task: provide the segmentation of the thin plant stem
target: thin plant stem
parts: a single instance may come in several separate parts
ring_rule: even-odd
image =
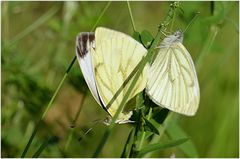
[[[130,154],[133,146],[134,137],[136,136],[134,136],[136,129],[134,128],[131,130],[126,143],[125,146],[124,150],[121,156],[121,158],[130,158]]]
[[[85,101],[86,94],[85,92],[82,96],[82,100],[81,100],[79,108],[73,121],[72,126],[76,126],[75,125],[80,115],[84,101]]]
[[[138,150],[142,150],[141,149],[143,145],[146,134],[145,130],[142,134],[139,145]],[[152,115],[152,107],[150,107],[147,119],[150,120]]]
[[[109,7],[111,3],[111,1],[108,1],[106,5],[102,11],[95,24],[91,30],[91,32],[94,31],[94,30],[101,19],[105,13],[106,11]]]
[[[69,133],[68,136],[67,141],[64,147],[65,152],[68,148],[72,139],[74,131],[73,128],[72,128]]]
[[[41,120],[39,121],[38,122],[35,127],[32,133],[26,146],[25,147],[25,148],[22,154],[21,153],[21,158],[24,158],[33,140],[36,134],[38,129],[41,122]]]
[[[203,48],[200,53],[198,59],[197,57],[196,66],[197,71],[199,71],[203,63],[204,58],[207,56],[211,48],[214,41],[219,30],[219,28],[217,26],[213,25],[210,28],[210,33],[209,31],[208,37],[205,42]]]
[[[75,59],[76,61],[76,56],[72,61],[63,77],[54,93],[52,97],[44,111],[34,130],[24,150],[21,156],[21,158],[25,157],[26,154],[36,134],[40,124],[43,119],[50,108],[54,100],[62,85],[68,74],[68,73],[72,67],[74,63]]]
[[[52,104],[58,93],[60,89],[63,84],[63,83],[65,80],[68,74],[69,73],[65,73],[62,79],[57,87],[57,88],[54,93],[52,97],[45,110],[41,117],[41,120],[43,120],[51,106],[52,106]]]
[[[33,158],[38,158],[39,156],[47,146],[49,144],[50,140],[50,138],[46,140],[45,140],[39,148],[32,157]]]
[[[170,28],[170,34],[173,30],[173,26],[175,21],[175,15],[176,15],[174,11],[173,16]]]
[[[29,34],[40,26],[44,23],[54,15],[56,14],[59,9],[60,8],[54,7],[52,8],[44,14],[38,19],[28,27],[24,30],[18,34],[11,40],[7,46],[9,47],[10,46],[14,44],[18,41],[20,40]]]
[[[2,23],[3,31],[2,33],[6,34],[5,35],[1,37],[5,38],[1,40],[4,41],[8,41],[9,39],[9,34],[10,36],[9,31],[9,2],[6,2],[2,4]]]
[[[167,128],[169,123],[171,122],[174,117],[174,113],[173,112],[169,112],[169,113],[163,124],[163,127],[160,129],[159,134],[160,134],[158,138],[158,140],[162,140],[160,139],[162,138],[164,133]]]
[[[68,149],[69,145],[71,142],[73,135],[76,125],[77,120],[81,112],[83,105],[86,95],[86,93],[84,93],[82,97],[82,99],[79,105],[79,108],[74,118],[74,119],[71,124],[71,127],[68,137],[65,147],[64,146],[65,151]]]
[[[43,119],[46,115],[52,104],[59,91],[65,80],[68,74],[74,63],[76,59],[76,55],[70,64],[68,68],[60,82],[58,86],[57,87],[57,88],[54,93],[46,108],[41,117],[41,120],[43,120]]]
[[[131,23],[133,28],[133,31],[136,32],[136,29],[133,17],[131,8],[130,3],[128,0],[127,3],[129,14],[131,19]]]

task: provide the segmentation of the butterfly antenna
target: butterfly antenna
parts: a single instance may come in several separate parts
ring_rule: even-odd
[[[97,124],[102,123],[103,120],[102,119],[98,119],[93,121],[92,120],[93,124],[92,127],[87,130],[83,135],[83,136],[78,139],[79,143],[83,138],[85,138],[86,135],[90,132],[91,132],[91,131]]]
[[[186,30],[191,26],[194,21],[198,16],[200,13],[201,12],[197,12],[187,26],[183,32],[184,34]]]
[[[94,128],[92,127],[90,128],[85,132],[83,136],[78,139],[79,143],[90,131]]]

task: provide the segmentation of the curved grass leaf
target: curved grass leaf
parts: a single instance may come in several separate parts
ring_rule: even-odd
[[[183,139],[174,140],[163,143],[159,143],[146,146],[141,149],[138,153],[137,157],[141,157],[143,155],[150,152],[158,150],[161,150],[172,147],[179,145],[187,141],[190,138],[181,138]]]
[[[52,8],[44,14],[38,19],[34,22],[21,32],[18,34],[10,41],[9,42],[8,46],[15,44],[15,43],[31,33],[33,31],[43,24],[48,20],[54,15],[56,14],[59,9],[59,7],[54,7]]]
[[[169,124],[166,130],[171,139],[175,139],[180,137],[184,137],[183,138],[188,136],[180,126],[176,123],[172,123],[170,124]],[[186,153],[187,157],[191,157],[192,159],[192,157],[196,158],[194,157],[199,157],[198,151],[197,150],[194,144],[191,140],[188,141],[180,145],[179,144],[179,148],[184,152],[185,155]]]
[[[133,143],[134,141],[133,142],[134,138],[134,129],[132,129],[129,135],[125,145],[124,148],[123,152],[122,153],[121,158],[129,158],[129,157]]]

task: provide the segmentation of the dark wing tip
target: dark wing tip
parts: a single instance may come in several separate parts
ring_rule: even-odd
[[[91,43],[95,40],[95,36],[93,32],[83,32],[79,34],[76,39],[76,52],[80,58],[83,58],[87,53],[89,48],[87,48],[91,45],[87,45]]]

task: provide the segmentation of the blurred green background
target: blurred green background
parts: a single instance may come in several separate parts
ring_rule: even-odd
[[[1,92],[1,157],[19,157],[28,141],[36,122],[40,117],[75,54],[75,38],[78,33],[91,30],[107,2],[1,2]],[[238,68],[239,50],[239,2],[182,2],[183,15],[179,13],[174,24],[174,30],[181,29],[183,30],[198,10],[201,14],[193,24],[185,33],[184,44],[191,54],[196,65],[200,86],[201,94],[200,107],[195,117],[180,116],[179,123],[185,132],[191,139],[197,149],[199,157],[238,157],[239,151],[239,97],[238,93],[239,83],[239,72]],[[106,112],[97,104],[88,90],[76,61],[65,82],[39,130],[28,152],[27,157],[31,157],[43,142],[50,136],[51,141],[39,157],[91,157],[106,128],[104,124],[98,124],[83,140],[78,141],[82,134],[93,125],[93,120],[102,119],[106,116]],[[137,31],[149,30],[154,36],[157,32],[157,27],[166,15],[169,8],[169,2],[130,2]],[[98,25],[108,27],[132,35],[133,32],[126,2],[112,2],[108,9],[100,21]],[[100,157],[120,157],[130,129],[128,124],[117,126],[103,150]],[[155,153],[155,157],[170,157],[173,153],[177,157],[190,157],[176,147]],[[67,145],[73,119],[77,118],[71,142]],[[82,107],[81,114],[76,118],[76,114]],[[219,16],[213,17],[214,11]]]

